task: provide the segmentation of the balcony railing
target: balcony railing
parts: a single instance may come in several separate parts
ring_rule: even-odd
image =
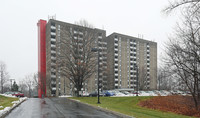
[[[54,26],[50,26],[52,27],[50,28],[55,30],[57,28]]]
[[[56,60],[56,57],[52,56],[51,57],[52,60]]]
[[[52,50],[51,49],[51,53],[54,54],[57,52]]]
[[[56,42],[56,39],[55,38],[51,38],[52,43],[53,42]]]
[[[51,78],[56,78],[56,75],[51,75]]]
[[[55,36],[56,34],[57,33],[51,32],[51,35]]]
[[[56,90],[56,87],[52,87],[52,90]]]
[[[51,45],[52,48],[56,48],[56,45],[52,44]]]

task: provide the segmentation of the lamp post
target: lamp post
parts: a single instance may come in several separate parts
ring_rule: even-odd
[[[92,48],[92,50],[90,51],[94,52],[98,52],[98,75],[97,86],[98,92],[97,90],[98,94],[97,92],[98,99],[98,102],[96,103],[101,104],[100,101],[100,100],[99,96],[100,98],[99,93],[99,48]]]
[[[138,87],[139,89],[138,84],[139,84],[138,81],[138,68],[137,64],[135,64],[136,74],[137,84],[136,91],[137,89],[136,96],[138,96],[138,90],[139,92]]]

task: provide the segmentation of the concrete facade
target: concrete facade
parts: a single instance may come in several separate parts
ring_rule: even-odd
[[[92,45],[99,48],[99,64],[97,61],[98,57],[97,52],[95,58],[94,56],[94,60],[96,60],[95,68],[95,72],[87,79],[88,80],[83,83],[83,87],[82,90],[84,91],[91,92],[97,90],[97,79],[98,71],[97,73],[98,68],[99,68],[99,75],[100,85],[103,86],[99,89],[103,90],[107,89],[107,78],[105,68],[107,68],[106,59],[106,54],[107,54],[106,50],[107,44],[104,40],[106,36],[106,32],[107,31],[94,28],[90,28],[84,27],[78,25],[72,24],[67,23],[56,20],[50,19],[47,24],[46,27],[46,68],[47,90],[47,96],[71,95],[73,95],[73,89],[75,88],[73,84],[70,80],[70,76],[66,77],[61,73],[64,73],[59,65],[59,58],[62,56],[66,55],[67,46],[66,48],[67,43],[69,43],[71,39],[83,40],[87,40],[84,38],[86,33],[93,33],[94,37],[94,41]],[[70,38],[69,33],[70,32],[72,32],[74,38]],[[81,42],[78,43],[81,45]],[[63,43],[64,41],[66,45]],[[67,55],[71,55],[70,53]],[[100,64],[101,66],[98,67]]]
[[[108,70],[108,85],[109,89],[128,88],[136,89],[137,85],[137,66],[138,68],[138,79],[139,89],[142,90],[153,90],[157,89],[157,43],[155,42],[150,41],[129,36],[117,33],[113,33],[106,38],[107,44],[108,54],[107,58]]]

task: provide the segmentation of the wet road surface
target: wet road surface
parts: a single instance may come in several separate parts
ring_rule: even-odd
[[[8,115],[7,114],[6,118],[119,118],[119,117],[112,114],[109,114],[102,111],[97,110],[93,108],[76,102],[69,100],[66,98],[47,98],[43,99],[35,98],[30,98],[24,102],[16,108]]]

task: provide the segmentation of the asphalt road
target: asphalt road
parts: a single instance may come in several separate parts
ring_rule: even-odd
[[[24,102],[16,108],[9,114],[5,117],[8,118],[119,118],[119,117],[112,114],[109,114],[102,111],[97,110],[93,108],[76,102],[69,100],[66,98],[47,98],[43,99],[35,98],[30,98]]]

